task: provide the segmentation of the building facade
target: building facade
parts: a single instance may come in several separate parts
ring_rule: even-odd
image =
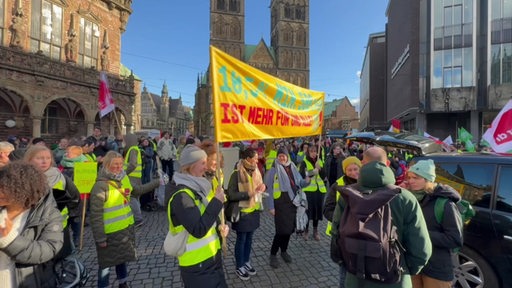
[[[324,107],[324,125],[323,129],[325,134],[329,131],[339,131],[350,132],[354,129],[359,129],[359,117],[355,107],[351,103],[349,99],[346,96],[341,99],[336,99],[330,102],[325,102]]]
[[[140,88],[140,82],[136,81],[132,73],[122,69],[120,61],[121,35],[125,30],[128,19],[131,14],[131,0],[84,0],[80,1],[62,0],[0,0],[0,125],[5,126],[0,131],[0,138],[4,139],[8,135],[42,137],[50,141],[62,137],[71,137],[91,134],[94,126],[101,126],[105,133],[114,134],[131,130],[133,123],[133,107],[135,99],[135,91]],[[100,119],[98,113],[99,71],[105,71],[108,75],[110,89],[116,105],[116,111]]]
[[[271,42],[269,47],[263,39],[256,45],[245,45],[245,0],[210,0],[210,44],[238,59],[273,76],[305,88],[309,88],[309,0],[272,0],[270,6],[271,15],[270,36]],[[211,90],[208,72],[203,76],[199,77],[195,98],[194,117],[194,134],[199,135],[213,136],[213,122]]]
[[[141,125],[139,130],[145,130],[154,129],[171,132],[175,136],[185,135],[189,129],[189,127],[192,122],[191,108],[187,107],[182,104],[182,98],[173,99],[169,96],[167,84],[165,82],[160,95],[155,94],[148,91],[146,86],[144,86],[141,95],[141,117],[140,121]]]
[[[386,116],[386,99],[386,38],[385,33],[374,33],[369,36],[366,52],[362,67],[360,79],[360,108],[359,131],[369,131],[387,129],[389,126]]]
[[[457,128],[463,127],[479,140],[499,111],[512,96],[512,0],[438,0],[420,1],[390,0],[386,14],[388,18],[386,33],[387,51],[387,120],[399,119],[405,129],[421,133],[425,131],[442,139],[450,135],[456,136]]]

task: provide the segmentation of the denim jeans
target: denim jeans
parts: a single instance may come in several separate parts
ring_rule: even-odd
[[[236,267],[239,268],[243,266],[250,261],[250,256],[254,231],[250,232],[238,232],[237,230],[237,236],[235,246],[235,251]]]
[[[110,267],[102,269],[98,269],[98,287],[101,288],[105,288],[109,287],[109,286]],[[119,284],[125,283],[127,281],[128,275],[127,265],[128,264],[124,263],[115,266],[116,272],[117,277]]]

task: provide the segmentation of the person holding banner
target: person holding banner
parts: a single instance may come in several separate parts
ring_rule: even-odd
[[[103,165],[99,172],[97,180],[92,189],[90,199],[90,224],[96,247],[99,270],[98,273],[98,287],[109,287],[109,283],[110,267],[115,266],[119,287],[128,287],[127,282],[128,275],[127,262],[133,261],[137,260],[136,252],[135,237],[134,218],[129,204],[131,197],[138,196],[151,191],[160,185],[160,179],[155,179],[148,183],[143,185],[133,185],[123,169],[124,163],[122,155],[114,151],[109,151],[103,159]]]
[[[27,150],[24,156],[24,160],[31,164],[39,171],[45,175],[49,186],[52,190],[57,206],[63,217],[64,242],[63,247],[56,258],[59,259],[64,258],[72,253],[74,249],[70,236],[68,223],[69,215],[78,216],[79,214],[80,193],[70,177],[63,175],[60,170],[53,166],[53,154],[50,149],[45,146],[34,145]]]
[[[204,176],[207,169],[207,155],[204,150],[193,144],[187,144],[181,153],[179,160],[180,168],[179,172],[175,172],[173,179],[176,185],[170,188],[170,199],[168,203],[168,209],[169,229],[174,228],[180,230],[186,230],[189,234],[186,242],[187,248],[178,259],[180,272],[185,287],[222,287],[227,287],[223,269],[220,236],[226,237],[229,232],[229,226],[218,224],[218,217],[223,207],[225,196],[223,188],[219,185],[215,191],[214,197],[209,200],[208,196],[212,190],[212,184]]]
[[[290,238],[296,227],[296,215],[297,207],[293,204],[293,200],[301,188],[308,186],[311,180],[308,176],[304,179],[300,174],[294,163],[289,158],[287,148],[280,147],[277,153],[277,160],[265,176],[265,183],[269,196],[266,204],[269,209],[270,214],[275,218],[275,235],[272,244],[270,254],[270,266],[273,268],[279,268],[279,263],[277,257],[277,252],[281,249],[281,256],[286,263],[291,263],[292,259],[287,250]]]
[[[303,235],[304,240],[308,241],[309,231],[309,220],[313,221],[313,238],[318,242],[320,239],[318,228],[319,221],[321,221],[323,217],[322,212],[322,208],[327,190],[324,180],[326,175],[323,162],[318,155],[318,145],[309,146],[306,152],[306,156],[299,167],[299,171],[302,177],[311,176],[311,181],[309,185],[303,188],[307,198],[308,205],[307,214],[309,219]]]

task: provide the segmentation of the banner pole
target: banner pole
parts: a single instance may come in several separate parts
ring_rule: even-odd
[[[119,133],[122,134],[123,134],[123,132],[121,128],[121,126],[118,120],[117,115],[115,107],[113,111],[114,115],[115,121],[119,130]]]
[[[217,151],[216,158],[217,163],[216,172],[216,176],[218,183],[224,190],[223,185],[221,181],[221,174],[220,170],[221,168],[219,166],[221,162],[220,159],[220,155],[221,151],[220,150],[220,146],[218,141],[216,141],[216,147]],[[225,236],[221,234],[222,240],[222,247],[223,255],[227,257],[227,240]],[[224,202],[220,214],[220,218],[221,226],[222,226],[226,225],[225,224],[225,223]],[[224,201],[225,203],[225,198]]]
[[[79,251],[81,251],[83,246],[83,240],[85,224],[86,210],[88,194],[82,194],[84,195],[82,204],[83,204],[82,208],[82,212],[81,227],[80,232],[79,247]]]

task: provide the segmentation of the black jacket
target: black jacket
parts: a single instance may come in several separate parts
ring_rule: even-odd
[[[457,208],[456,204],[461,198],[457,191],[449,186],[439,184],[434,190],[433,194],[426,194],[420,203],[426,222],[432,244],[433,250],[432,255],[427,264],[423,269],[421,273],[432,278],[445,281],[450,281],[454,279],[453,269],[446,269],[452,266],[452,259],[451,254],[453,249],[461,247],[463,243],[463,224],[460,213]],[[445,197],[452,201],[447,201],[445,206],[443,220],[442,224],[437,222],[434,211],[435,202],[438,197]]]

